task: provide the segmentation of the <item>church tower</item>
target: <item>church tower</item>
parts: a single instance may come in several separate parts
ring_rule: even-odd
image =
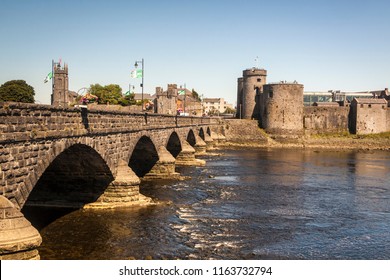
[[[67,107],[70,101],[69,99],[68,78],[68,66],[66,63],[62,68],[60,63],[54,63],[53,68],[53,80],[54,78],[53,85],[53,93],[51,97],[51,105],[58,107]]]

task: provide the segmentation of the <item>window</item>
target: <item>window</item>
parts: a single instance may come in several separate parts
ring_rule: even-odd
[[[259,78],[258,77],[257,82],[261,82],[261,78]]]

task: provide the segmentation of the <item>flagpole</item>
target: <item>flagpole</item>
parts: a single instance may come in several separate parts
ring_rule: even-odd
[[[144,89],[144,60],[142,57],[142,92],[141,96],[142,100],[142,111],[144,107],[143,106]]]
[[[54,59],[52,59],[52,79],[51,77],[52,83],[52,94],[51,98],[52,100],[52,105],[55,105],[53,104],[54,102]]]
[[[185,114],[186,112],[186,83],[184,83],[184,106],[183,107],[184,115],[187,115]]]
[[[144,93],[144,59],[143,57],[141,61],[136,61],[134,66],[137,68],[138,67],[138,63],[140,62],[142,63],[141,67],[142,65],[142,80],[141,85],[142,89],[141,96],[141,108],[142,112],[144,110],[143,107],[143,103],[144,97],[143,99]]]

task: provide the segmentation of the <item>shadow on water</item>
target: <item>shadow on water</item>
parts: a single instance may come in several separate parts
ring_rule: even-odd
[[[53,222],[68,214],[77,210],[77,208],[61,207],[55,207],[33,206],[24,206],[21,211],[27,220],[30,221],[33,226],[39,231],[40,231]]]

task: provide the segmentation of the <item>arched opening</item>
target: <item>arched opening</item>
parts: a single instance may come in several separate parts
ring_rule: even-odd
[[[142,136],[137,143],[134,149],[129,162],[129,166],[134,172],[138,177],[142,177],[150,171],[159,159],[158,153],[153,143],[149,137]]]
[[[205,137],[203,128],[200,128],[199,132],[199,136],[200,136],[202,140],[205,140]]]
[[[190,130],[187,136],[187,139],[186,139],[189,144],[193,147],[195,146],[196,142],[195,134],[194,134],[193,130]]]
[[[179,138],[176,132],[173,132],[170,137],[167,144],[167,149],[172,155],[175,159],[178,156],[182,149],[181,143]]]
[[[72,211],[82,208],[85,204],[95,202],[103,193],[107,187],[114,179],[110,170],[103,158],[92,148],[86,145],[80,144],[75,144],[59,154],[47,168],[40,178],[31,192],[25,204],[22,209],[22,212],[31,223],[39,230],[56,219]]]
[[[206,132],[210,137],[211,135],[211,131],[209,127],[208,127],[206,131]]]

